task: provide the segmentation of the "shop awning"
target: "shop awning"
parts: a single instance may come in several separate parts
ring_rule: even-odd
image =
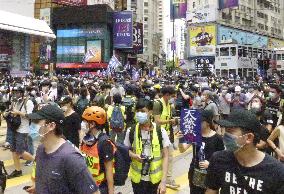
[[[9,12],[3,11],[0,10],[0,29],[17,32],[39,36],[51,38],[55,39],[56,37],[52,30],[50,28],[45,21],[40,20],[29,17],[23,16]]]

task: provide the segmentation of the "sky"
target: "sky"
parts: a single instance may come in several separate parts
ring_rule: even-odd
[[[2,10],[18,14],[30,17],[34,17],[34,1],[36,0],[0,0],[0,10]]]

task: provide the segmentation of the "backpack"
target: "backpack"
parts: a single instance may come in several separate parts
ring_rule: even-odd
[[[125,97],[122,101],[122,105],[125,106],[126,110],[125,108],[126,119],[127,120],[125,120],[127,124],[132,123],[134,120],[135,112],[134,114],[133,108],[135,105],[135,104],[134,100],[130,97]]]
[[[156,125],[156,129],[157,133],[160,146],[161,151],[163,148],[163,139],[162,135],[161,128],[160,126]],[[134,136],[136,128],[136,125],[135,125],[131,127],[130,130],[129,136],[130,144],[132,145],[134,141]]]
[[[79,98],[77,102],[75,107],[75,111],[80,115],[82,115],[84,111],[87,107],[89,104],[89,100],[86,98]]]
[[[110,120],[110,128],[116,132],[122,132],[124,128],[124,118],[122,113],[121,108],[119,105],[115,105],[112,112]]]
[[[8,175],[4,165],[4,162],[2,161],[0,161],[0,194],[4,193],[4,191],[6,187],[7,175]]]
[[[131,162],[131,159],[129,155],[129,147],[119,143],[115,143],[111,141],[107,135],[102,135],[104,136],[99,137],[98,148],[99,153],[100,151],[102,146],[102,142],[106,141],[110,141],[111,143],[116,149],[114,156],[115,163],[114,164],[115,171],[114,178],[114,185],[117,186],[121,186],[125,185],[126,180],[127,180]]]

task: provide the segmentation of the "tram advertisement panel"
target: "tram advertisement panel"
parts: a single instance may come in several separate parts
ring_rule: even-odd
[[[216,26],[214,25],[207,25],[205,26],[197,26],[191,27],[189,28],[190,40],[190,55],[193,56],[215,56],[216,44]]]

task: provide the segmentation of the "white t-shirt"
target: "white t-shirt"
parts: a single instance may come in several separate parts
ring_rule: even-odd
[[[142,130],[141,131],[142,144],[144,145],[143,150],[143,155],[149,157],[151,157],[151,153],[152,151],[151,146],[150,135],[150,131],[146,131]],[[163,148],[169,147],[171,144],[170,140],[165,129],[161,128],[162,137],[163,141],[162,139]],[[129,136],[130,132],[130,129],[128,129],[126,133],[125,139],[124,141],[124,145],[130,147],[132,146],[130,142]],[[143,176],[142,175],[141,180],[146,181],[150,181],[150,177],[148,174],[147,176]],[[155,127],[155,124],[154,125]]]
[[[15,110],[17,110],[25,114],[29,114],[32,113],[33,109],[34,109],[34,105],[32,101],[31,100],[27,100],[26,105],[23,105],[22,109],[20,111],[20,109],[22,105],[23,101],[21,101],[17,102],[15,106]],[[29,120],[25,117],[21,117],[21,124],[18,130],[16,131],[19,133],[29,133]]]

